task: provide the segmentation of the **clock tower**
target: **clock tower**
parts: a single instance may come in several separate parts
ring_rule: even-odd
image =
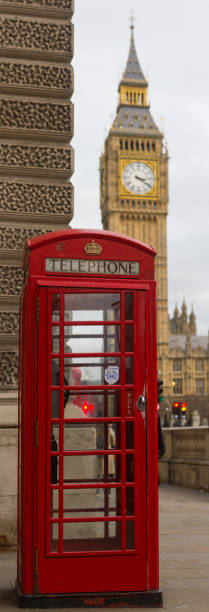
[[[131,25],[131,36],[129,53],[125,71],[119,84],[119,102],[115,119],[105,141],[104,150],[100,162],[100,202],[104,229],[125,234],[151,245],[157,250],[156,265],[157,298],[158,350],[158,369],[163,370],[163,358],[167,353],[169,329],[167,294],[167,235],[166,220],[168,209],[168,153],[163,141],[163,134],[156,125],[151,114],[148,99],[148,83],[143,73],[137,57],[133,31],[135,26]]]

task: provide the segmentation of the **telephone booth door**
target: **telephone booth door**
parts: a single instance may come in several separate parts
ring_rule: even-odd
[[[146,452],[147,428],[146,400],[147,392],[146,368],[147,292],[138,290],[100,289],[64,289],[53,287],[40,288],[39,298],[40,310],[38,332],[38,434],[37,469],[37,592],[57,594],[61,593],[84,594],[88,604],[88,594],[106,592],[145,592],[147,588],[147,456]]]

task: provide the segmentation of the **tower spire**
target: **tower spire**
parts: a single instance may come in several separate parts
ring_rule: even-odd
[[[122,78],[122,82],[133,82],[147,85],[147,82],[145,78],[138,59],[135,46],[134,35],[134,16],[132,10],[130,18],[130,28],[131,32],[129,53],[125,71]]]

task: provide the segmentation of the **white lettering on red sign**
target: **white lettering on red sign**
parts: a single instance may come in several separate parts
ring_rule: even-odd
[[[113,275],[135,276],[139,275],[140,269],[140,265],[138,261],[126,261],[104,260],[87,260],[75,259],[53,258],[46,258],[45,263],[45,272],[56,273],[81,274]]]

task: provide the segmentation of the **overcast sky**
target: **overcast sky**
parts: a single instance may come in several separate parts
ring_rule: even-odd
[[[75,25],[75,45],[74,49],[75,89],[73,100],[75,107],[75,136],[72,142],[75,152],[75,171],[73,178],[75,189],[75,212],[72,227],[102,228],[99,199],[99,157],[103,150],[104,139],[115,116],[118,98],[117,87],[126,65],[130,42],[130,14],[133,9],[135,23],[134,37],[137,53],[143,71],[149,82],[149,100],[153,117],[159,128],[163,128],[168,145],[170,159],[169,166],[170,196],[168,223],[168,298],[170,315],[177,304],[180,309],[184,297],[190,313],[192,303],[197,319],[198,335],[206,335],[209,328],[209,211],[209,66],[209,0],[132,0],[75,0],[75,12],[73,20]]]

